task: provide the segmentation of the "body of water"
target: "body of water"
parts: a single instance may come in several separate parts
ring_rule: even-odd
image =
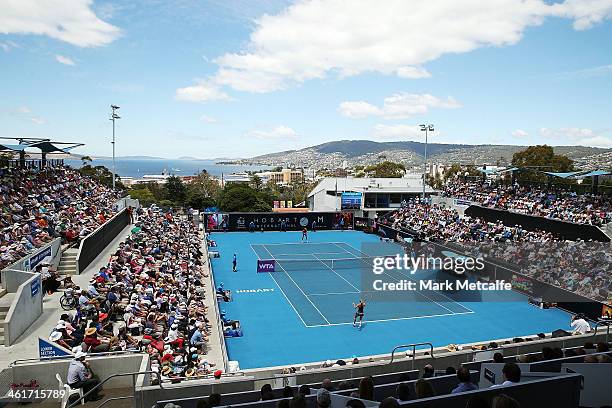
[[[188,176],[198,174],[205,169],[209,174],[216,176],[238,172],[264,170],[270,167],[263,165],[252,166],[248,165],[224,165],[216,164],[214,160],[184,160],[162,159],[126,159],[116,158],[116,171],[119,176],[124,177],[129,177],[140,178],[146,175],[159,175],[164,171],[168,174],[180,176]],[[112,159],[96,159],[91,162],[92,167],[100,165],[107,167],[110,171],[112,168]],[[78,168],[82,166],[81,160],[65,160],[66,164]]]

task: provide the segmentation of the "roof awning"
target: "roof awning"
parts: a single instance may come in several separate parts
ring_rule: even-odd
[[[42,142],[34,143],[28,146],[29,147],[34,147],[40,149],[42,153],[51,153],[56,152],[65,153],[65,152],[62,148],[55,146],[52,142],[44,141]]]
[[[572,178],[577,175],[583,173],[582,171],[578,171],[574,172],[543,172],[546,174],[551,176],[565,179],[569,179]]]
[[[0,144],[0,151],[4,151],[5,152],[10,151],[14,151],[18,152],[23,151],[28,147],[28,145],[16,144],[18,145],[12,144]]]
[[[577,179],[583,179],[588,177],[603,176],[608,175],[612,175],[612,173],[607,171],[601,170],[595,170],[584,174],[579,174],[581,175],[574,177]]]

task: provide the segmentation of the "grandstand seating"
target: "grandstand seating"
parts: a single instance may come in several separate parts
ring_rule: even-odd
[[[466,182],[456,180],[446,185],[443,192],[445,196],[457,198],[477,203],[484,206],[503,209],[529,215],[534,215],[576,223],[600,226],[612,221],[612,200],[608,197],[602,195],[584,194],[579,195],[570,191],[558,190],[550,190],[527,186],[514,185],[510,186],[498,185],[488,182]]]
[[[0,269],[25,256],[56,237],[62,237],[64,242],[74,243],[94,230],[114,214],[114,206],[121,193],[106,187],[92,179],[81,175],[78,171],[65,167],[38,169],[13,168],[0,170],[0,205],[2,209],[0,216]]]

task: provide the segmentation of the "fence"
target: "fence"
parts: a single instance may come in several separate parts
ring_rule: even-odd
[[[77,273],[81,274],[104,249],[124,228],[130,224],[129,212],[125,208],[81,241],[76,259],[77,265]]]
[[[37,273],[15,270],[4,270],[10,275],[5,275],[7,286],[13,288],[16,286],[15,295],[11,305],[3,323],[4,331],[4,346],[10,346],[42,315],[43,309],[43,292],[41,274]]]

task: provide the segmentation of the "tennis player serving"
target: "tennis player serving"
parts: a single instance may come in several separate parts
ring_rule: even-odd
[[[354,317],[353,327],[354,326],[355,328],[357,319],[359,316],[359,326],[361,329],[364,315],[364,309],[366,305],[366,302],[362,299],[361,298],[358,304],[353,303],[353,306],[356,310]]]

